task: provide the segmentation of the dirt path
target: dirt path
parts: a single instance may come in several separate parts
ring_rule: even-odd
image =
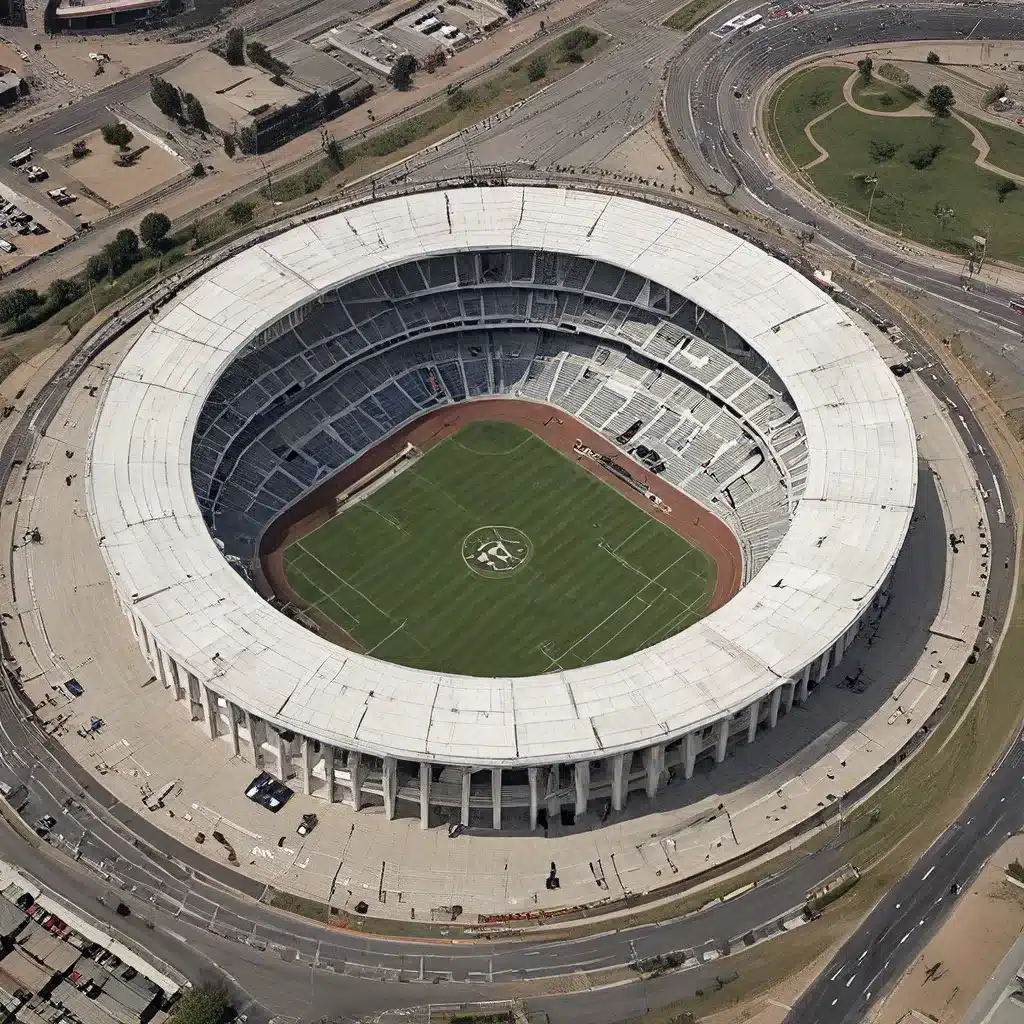
[[[804,133],[806,138],[819,154],[815,159],[799,168],[802,170],[807,170],[812,168],[825,161],[829,158],[829,153],[817,141],[814,137],[811,130],[816,124],[824,120],[841,108],[847,104],[841,103],[813,119],[804,126]]]
[[[853,96],[853,87],[860,76],[859,71],[854,73],[844,82],[843,89],[844,102],[859,112],[873,116],[888,118],[915,117],[932,117],[931,113],[915,103],[904,109],[897,111],[879,111],[867,108],[859,104]]]
[[[606,438],[554,407],[522,400],[494,399],[462,403],[429,413],[374,447],[305,497],[271,524],[263,536],[259,557],[253,561],[254,587],[266,598],[274,597],[302,608],[306,607],[289,585],[284,564],[284,552],[291,543],[318,528],[334,515],[336,496],[411,443],[422,450],[429,449],[470,422],[497,421],[519,424],[559,451],[571,456],[577,438],[596,451],[623,459]],[[741,588],[742,558],[737,540],[723,521],[663,480],[651,475],[646,484],[673,509],[669,514],[654,512],[650,502],[623,482],[602,471],[591,459],[578,460],[586,469],[710,557],[716,566],[716,585],[707,609],[710,613],[725,604]],[[353,650],[360,648],[325,617],[312,614],[328,638]]]

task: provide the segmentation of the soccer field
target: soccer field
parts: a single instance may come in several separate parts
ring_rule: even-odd
[[[681,631],[704,615],[715,586],[715,562],[662,523],[527,430],[509,423],[475,422],[435,446],[392,481],[287,548],[284,568],[293,591],[374,657],[418,668],[482,676],[518,676],[553,671],[623,657]]]

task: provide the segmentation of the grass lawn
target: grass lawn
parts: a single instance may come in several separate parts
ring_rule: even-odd
[[[719,8],[724,6],[724,0],[691,0],[670,15],[663,23],[667,27],[680,31],[689,31]]]
[[[805,126],[812,120],[843,102],[842,86],[850,73],[849,69],[834,67],[816,67],[797,74],[786,81],[770,100],[766,114],[766,122],[773,144],[780,153],[793,167],[798,169],[816,158],[818,154],[804,133]]]
[[[997,167],[1016,174],[1024,175],[1024,132],[1007,126],[996,125],[991,122],[960,113],[982,133],[989,145],[988,161]]]
[[[861,78],[856,81],[852,89],[854,100],[865,108],[882,112],[897,112],[910,107],[917,99],[916,95],[905,86],[901,86],[875,77],[866,85]]]
[[[528,431],[509,423],[472,423],[433,448],[391,482],[291,546],[285,553],[286,572],[294,590],[375,657],[419,668],[476,675],[527,675],[620,658],[680,631],[704,615],[716,581],[713,561],[643,510]]]
[[[830,153],[830,158],[806,172],[818,190],[865,219],[874,186],[871,222],[942,250],[967,253],[972,235],[986,236],[989,257],[1019,262],[1024,238],[1024,192],[1012,193],[1002,204],[997,189],[1003,177],[974,166],[975,153],[968,128],[951,118],[877,118],[845,106],[812,128],[815,139]],[[869,179],[877,177],[877,188]]]

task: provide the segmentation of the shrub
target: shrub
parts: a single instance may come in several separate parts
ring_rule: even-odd
[[[1007,196],[1011,194],[1018,189],[1017,182],[1011,179],[1003,178],[998,184],[996,189],[999,197],[998,201],[1001,203],[1005,202]]]
[[[509,19],[514,18],[528,7],[526,0],[505,0],[505,9]]]
[[[886,139],[872,139],[869,144],[869,148],[871,157],[874,162],[879,163],[885,162],[891,159],[896,153],[899,147],[891,141]]]
[[[576,28],[565,34],[561,40],[562,59],[567,62],[574,63],[582,63],[584,59],[583,52],[596,44],[599,38],[598,34],[592,30],[584,28]]]
[[[90,153],[86,140],[78,140],[73,145],[71,153],[73,159],[82,159]]]
[[[926,59],[928,64],[934,65],[938,65],[940,62],[940,58],[938,54],[931,50],[928,54]]]
[[[274,57],[263,43],[253,42],[246,47],[246,54],[251,62],[263,68],[275,76],[286,75],[290,70],[287,64]]]
[[[171,1011],[170,1020],[177,1024],[219,1024],[227,1018],[231,1004],[226,990],[219,986],[199,984],[180,997],[176,1005]]]
[[[206,169],[202,162],[197,162],[193,167],[191,173],[193,177],[198,178],[204,177],[206,174]]]
[[[238,200],[226,209],[225,213],[229,220],[236,225],[246,224],[252,220],[255,208],[255,203],[245,200]]]
[[[544,78],[547,72],[547,62],[545,58],[538,55],[533,58],[529,63],[526,70],[528,80],[532,82],[538,81]]]
[[[101,134],[105,142],[112,146],[116,146],[121,149],[127,149],[133,138],[133,134],[129,128],[122,122],[109,122],[101,125]]]
[[[909,164],[919,170],[924,170],[931,166],[944,147],[938,144],[923,148],[917,151],[908,158]]]
[[[857,61],[857,68],[863,83],[867,84],[871,82],[873,77],[873,60],[868,56]]]
[[[25,312],[44,301],[35,289],[17,288],[10,292],[0,293],[0,322],[7,322],[15,319]]]
[[[450,109],[454,112],[459,112],[467,108],[470,104],[471,97],[467,90],[461,88],[453,91],[448,98],[448,104]]]

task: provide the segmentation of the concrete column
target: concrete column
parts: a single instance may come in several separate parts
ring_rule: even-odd
[[[353,751],[349,751],[347,757],[347,765],[350,777],[350,802],[353,809],[357,811],[361,809],[361,796],[364,777],[364,768],[360,753]]]
[[[164,653],[158,645],[154,642],[153,650],[154,658],[154,664],[156,672],[162,686],[166,689],[169,685],[167,678],[165,666],[165,657]]]
[[[334,802],[335,796],[335,779],[334,774],[335,748],[329,744],[322,744],[322,751],[326,782],[326,786],[325,799],[330,803]]]
[[[753,742],[755,738],[757,729],[760,706],[760,700],[753,702],[749,707],[748,714],[747,743],[749,744]]]
[[[177,665],[171,657],[167,656],[169,664],[169,672],[174,699],[177,702],[183,701],[184,696],[183,690]]]
[[[574,763],[575,799],[575,812],[577,816],[585,814],[587,810],[590,792],[590,761]]]
[[[303,790],[306,795],[311,795],[313,791],[314,744],[312,739],[303,736],[301,740],[302,750]]]
[[[729,717],[719,721],[715,757],[715,763],[721,763],[725,759],[729,734]]]
[[[644,750],[644,763],[646,775],[646,796],[652,800],[658,791],[660,778],[664,769],[665,749],[664,745],[658,745]]]
[[[432,777],[430,764],[422,761],[419,766],[420,828],[426,830],[429,826],[430,794]]]
[[[769,723],[770,728],[774,729],[777,723],[782,694],[782,687],[780,686],[774,689],[771,696]]]
[[[249,734],[254,766],[261,770],[263,766],[263,760],[260,739],[259,741],[258,730],[259,720],[249,712],[245,711],[246,723]]]
[[[460,823],[464,826],[468,827],[470,823],[470,812],[472,773],[471,769],[465,768],[463,772],[461,783],[461,800]]]
[[[556,764],[551,766],[546,770],[545,789],[545,801],[549,824],[553,823],[560,815],[561,797],[557,795],[560,787],[560,766]]]
[[[786,699],[785,710],[788,715],[791,712],[793,707],[797,684],[796,680],[790,679],[786,686]]]
[[[616,811],[623,810],[627,797],[628,781],[628,770],[626,764],[627,755],[623,754],[613,755],[611,760],[612,768],[612,808]]]
[[[211,740],[215,740],[218,736],[217,717],[217,695],[205,685],[201,687],[201,694],[204,711],[207,730]]]
[[[806,704],[808,697],[808,692],[811,666],[807,666],[804,671],[798,683],[797,690],[796,700],[798,704],[802,705]]]
[[[393,757],[385,757],[383,760],[382,785],[385,813],[388,820],[394,820],[396,811],[397,781],[397,759]]]
[[[500,830],[502,822],[502,767],[491,768],[492,825],[495,830]]]
[[[692,732],[685,735],[683,744],[684,762],[684,778],[687,780],[691,779],[694,773],[696,757],[698,753],[698,732]]]
[[[290,773],[286,745],[281,733],[274,730],[275,738],[275,742],[278,764],[278,778],[282,781],[286,781]]]
[[[537,826],[538,812],[538,780],[539,768],[530,766],[527,770],[528,774],[529,790],[529,802],[530,826],[531,830],[535,830]]]
[[[227,711],[230,739],[233,756],[240,757],[240,746],[237,715],[237,709],[231,702],[227,702]]]
[[[829,660],[831,651],[826,651],[821,657],[815,667],[814,677],[814,681],[819,684],[826,674],[829,667]]]

